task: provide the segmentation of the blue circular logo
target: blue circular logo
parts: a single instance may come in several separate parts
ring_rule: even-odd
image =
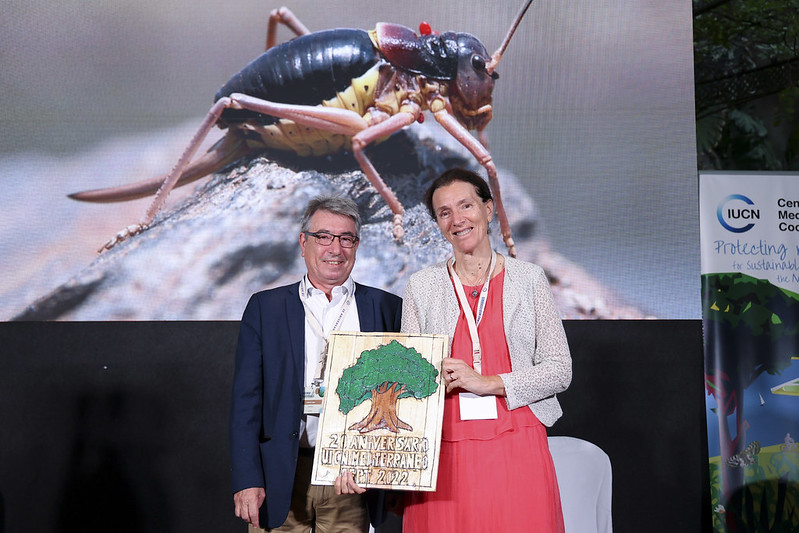
[[[754,206],[754,202],[746,196],[739,194],[732,194],[723,199],[719,204],[717,208],[717,217],[720,224],[726,229],[731,232],[738,233],[742,233],[750,230],[755,224],[750,222],[742,227],[735,227],[730,225],[725,218],[724,213],[724,209],[727,204],[732,201],[741,201],[748,205]],[[749,218],[748,214],[751,210],[743,209],[728,209],[727,213],[730,218]]]

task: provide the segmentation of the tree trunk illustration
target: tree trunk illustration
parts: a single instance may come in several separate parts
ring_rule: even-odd
[[[395,383],[384,383],[375,389],[371,389],[371,409],[364,419],[350,426],[348,430],[357,430],[361,433],[365,433],[379,429],[385,428],[397,434],[401,428],[412,432],[413,427],[398,418],[396,411],[399,396],[406,391],[406,386]]]

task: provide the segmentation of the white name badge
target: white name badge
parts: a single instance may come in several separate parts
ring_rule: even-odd
[[[491,395],[485,396],[480,396],[473,393],[465,392],[459,394],[460,420],[481,420],[498,419],[498,414],[496,400],[496,396]]]
[[[317,415],[321,413],[323,402],[324,390],[324,386],[306,386],[304,390],[303,401],[303,409],[304,414],[313,414]]]

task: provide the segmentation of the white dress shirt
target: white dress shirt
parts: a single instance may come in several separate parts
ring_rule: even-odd
[[[305,321],[305,365],[304,386],[311,386],[317,373],[321,358],[321,352],[325,347],[326,339],[335,328],[340,331],[360,331],[360,325],[357,308],[354,298],[355,286],[353,279],[349,276],[343,285],[332,288],[332,298],[329,302],[323,291],[316,288],[311,284],[306,274],[300,287],[306,289],[304,296],[307,312],[311,312],[316,318],[324,333],[325,339],[320,336],[307,317]],[[300,429],[302,447],[315,447],[319,420],[319,415],[304,415]],[[354,297],[345,313],[341,316],[342,307],[350,294]]]

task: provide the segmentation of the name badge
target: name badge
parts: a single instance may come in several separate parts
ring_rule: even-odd
[[[313,386],[306,386],[303,395],[303,414],[312,414],[316,415],[320,414],[322,410],[325,387],[312,385]]]
[[[460,416],[461,420],[481,420],[498,419],[498,414],[496,400],[496,396],[491,395],[485,396],[480,396],[469,392],[459,393],[459,400]]]

